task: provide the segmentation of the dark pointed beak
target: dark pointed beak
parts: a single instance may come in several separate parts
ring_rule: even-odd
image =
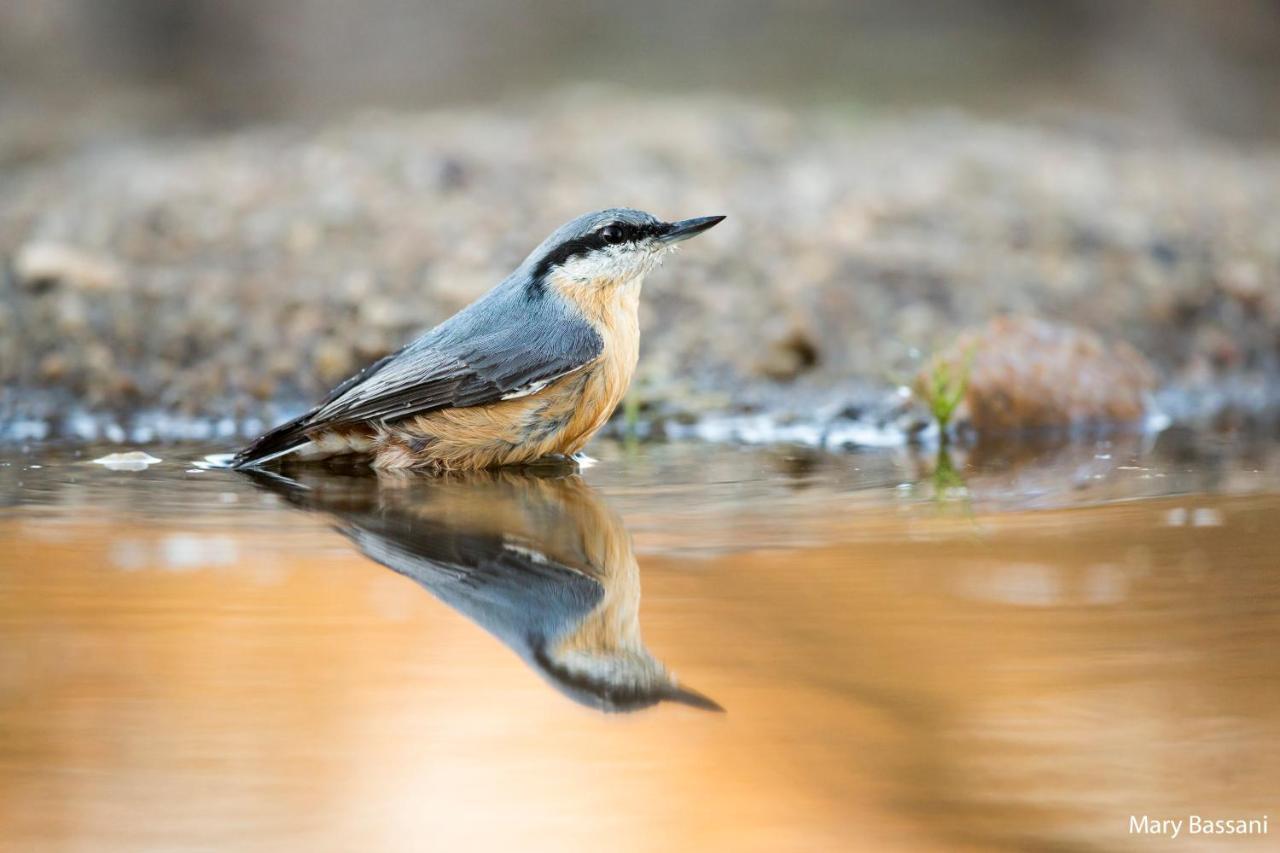
[[[662,695],[663,700],[685,705],[704,710],[723,713],[725,709],[709,697],[687,687],[674,686]],[[717,221],[724,217],[711,217]]]
[[[707,230],[722,221],[726,216],[708,216],[679,221],[669,224],[667,231],[658,238],[663,244],[671,245],[688,239]]]

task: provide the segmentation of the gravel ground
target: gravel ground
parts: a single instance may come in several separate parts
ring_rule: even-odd
[[[1223,388],[1237,388],[1250,406],[1275,403],[1280,353],[1280,151],[1247,151],[1204,140],[1151,138],[1106,124],[1012,124],[939,113],[879,118],[720,99],[658,99],[581,91],[516,108],[363,115],[325,127],[272,126],[194,137],[98,142],[58,156],[12,162],[0,170],[0,419],[64,417],[71,409],[122,418],[142,410],[196,418],[269,419],[312,399],[344,376],[454,312],[502,278],[553,226],[585,210],[616,205],[640,207],[669,218],[724,213],[730,218],[651,276],[646,285],[642,365],[636,388],[646,412],[683,417],[747,410],[837,411],[909,380],[926,354],[948,346],[960,331],[1005,312],[1065,322],[1133,346],[1153,363],[1161,386],[1220,405]]]

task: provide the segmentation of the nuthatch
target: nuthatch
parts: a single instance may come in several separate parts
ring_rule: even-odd
[[[374,467],[463,470],[528,463],[545,456],[575,454],[608,419],[629,386],[639,354],[638,301],[642,278],[672,246],[719,223],[722,215],[666,223],[635,209],[607,209],[578,217],[556,230],[506,279],[474,303],[397,352],[373,364],[337,386],[317,408],[266,433],[234,457],[234,468],[254,467],[284,456],[311,459],[348,454],[370,454]]]
[[[620,520],[580,477],[561,466],[542,471],[531,469],[449,473],[427,479],[387,473],[376,477],[343,474],[323,469],[295,469],[296,480],[263,469],[249,472],[257,484],[306,509],[326,512],[338,520],[337,528],[367,557],[409,578],[506,644],[557,690],[581,704],[607,711],[632,711],[661,702],[673,702],[710,710],[723,710],[713,700],[682,685],[642,642],[639,626],[640,577],[629,534]]]

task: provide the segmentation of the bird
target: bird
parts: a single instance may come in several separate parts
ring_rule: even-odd
[[[682,684],[645,646],[639,630],[640,573],[628,532],[620,518],[567,462],[545,462],[532,466],[414,476],[410,472],[386,471],[371,477],[355,467],[296,466],[287,473],[254,468],[243,472],[260,488],[280,496],[299,509],[326,514],[364,556],[408,578],[505,644],[556,690],[577,703],[604,712],[633,712],[665,701],[711,711],[724,710],[716,701]]]
[[[638,302],[643,278],[674,246],[718,224],[725,216],[708,216],[669,222],[637,209],[611,208],[581,215],[552,232],[509,276],[483,296],[420,337],[339,384],[314,409],[267,432],[231,458],[231,468],[253,468],[286,457],[301,461],[348,455],[364,457],[377,469],[471,470],[530,463],[547,456],[573,457],[606,422],[628,389],[639,354]]]

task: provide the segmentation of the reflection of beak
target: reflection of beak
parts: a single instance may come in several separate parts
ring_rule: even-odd
[[[724,708],[716,702],[703,694],[685,687],[673,686],[669,691],[662,694],[661,699],[705,710],[717,712],[725,712]]]
[[[688,239],[707,230],[722,221],[726,216],[708,216],[683,220],[669,224],[667,231],[657,238],[662,244],[671,245]]]

